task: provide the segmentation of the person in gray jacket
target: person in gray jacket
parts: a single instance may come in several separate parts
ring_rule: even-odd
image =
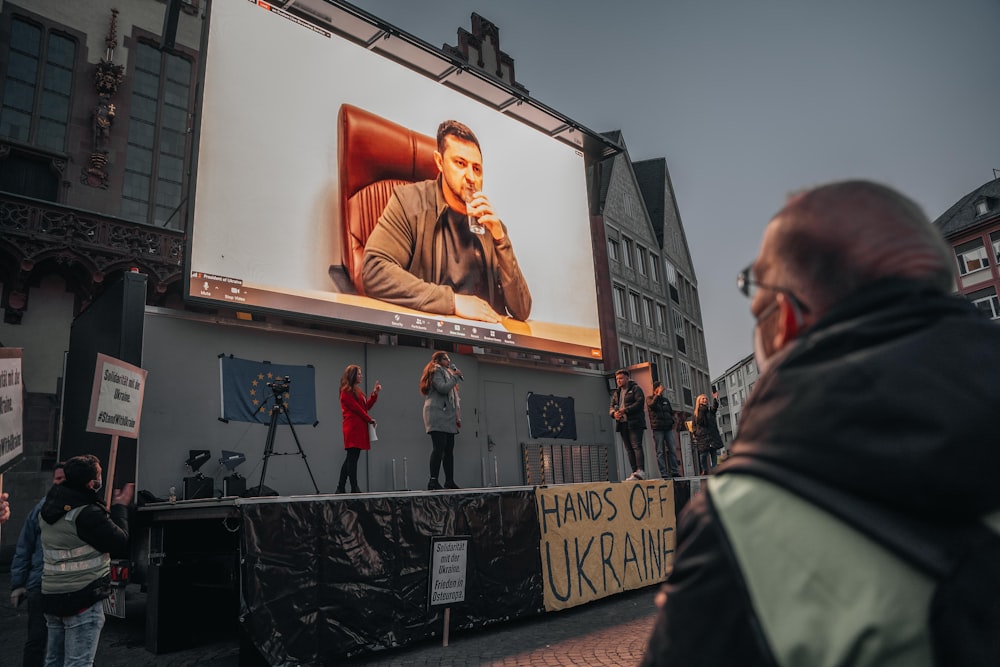
[[[442,489],[438,476],[443,463],[445,475],[444,488],[454,489],[459,488],[454,480],[454,460],[453,455],[455,436],[461,427],[460,399],[458,393],[458,384],[463,378],[461,371],[451,363],[448,353],[437,350],[425,367],[420,380],[420,391],[425,397],[423,415],[426,432],[430,435],[433,447],[430,459],[430,478],[428,484],[428,490]]]

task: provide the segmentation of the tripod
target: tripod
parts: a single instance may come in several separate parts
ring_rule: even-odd
[[[284,414],[285,418],[306,468],[314,487],[316,493],[319,494],[319,490],[305,454],[302,448],[290,418],[280,396],[288,388],[287,384],[283,385],[276,384],[272,385],[274,403],[271,409],[271,414],[263,456],[263,465],[259,484],[256,490],[258,494],[262,493],[269,458],[274,455],[274,442],[278,423],[279,415]]]

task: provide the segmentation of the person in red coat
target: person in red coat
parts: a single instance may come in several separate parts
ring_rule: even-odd
[[[373,425],[377,422],[367,413],[376,402],[382,386],[377,380],[370,396],[366,397],[359,385],[363,377],[361,369],[358,365],[348,365],[343,374],[340,383],[340,400],[343,417],[343,429],[344,445],[347,455],[340,472],[339,483],[335,493],[345,493],[345,483],[349,478],[352,493],[359,492],[357,480],[357,466],[361,451],[370,449],[369,424]]]

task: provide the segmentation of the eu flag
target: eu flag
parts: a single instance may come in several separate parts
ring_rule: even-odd
[[[575,419],[575,403],[573,398],[529,393],[527,397],[527,408],[530,438],[552,438],[577,439],[577,434]]]
[[[266,424],[270,422],[272,408],[277,401],[281,403],[290,422],[294,424],[316,424],[315,369],[311,366],[295,366],[252,361],[233,357],[220,356],[220,364],[222,403],[222,419]]]

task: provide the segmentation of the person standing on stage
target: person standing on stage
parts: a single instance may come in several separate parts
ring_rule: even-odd
[[[360,386],[363,375],[361,368],[356,365],[348,365],[343,374],[340,383],[340,400],[343,418],[343,433],[346,458],[342,466],[336,493],[345,493],[345,483],[349,478],[352,493],[358,493],[357,471],[358,461],[362,450],[370,450],[369,425],[373,426],[377,423],[368,413],[376,402],[382,386],[377,380],[370,395],[366,397]]]
[[[643,442],[643,432],[645,428],[645,417],[644,413],[645,399],[641,387],[630,378],[630,373],[625,369],[619,369],[615,375],[617,387],[612,395],[609,413],[614,419],[628,458],[632,473],[625,481],[645,480]]]
[[[39,514],[45,501],[43,497],[28,515],[19,535],[10,569],[11,577],[11,605],[17,609],[26,599],[28,604],[28,629],[23,654],[23,667],[41,667],[44,663],[47,639],[47,629],[43,611],[41,587],[44,561],[39,522]],[[65,480],[64,463],[59,461],[53,468],[52,485],[60,484]]]
[[[445,477],[444,488],[453,489],[459,488],[454,480],[454,460],[453,455],[455,436],[461,427],[460,402],[458,392],[458,383],[464,379],[460,370],[452,365],[448,353],[437,350],[425,367],[420,380],[420,391],[425,397],[423,416],[426,432],[430,435],[433,447],[430,459],[430,477],[427,490],[437,490],[442,488],[438,476],[443,462]]]
[[[680,472],[673,426],[675,421],[672,405],[664,394],[664,387],[660,381],[653,381],[653,395],[647,398],[647,408],[650,425],[653,435],[658,465],[661,477],[665,479],[679,476]]]

